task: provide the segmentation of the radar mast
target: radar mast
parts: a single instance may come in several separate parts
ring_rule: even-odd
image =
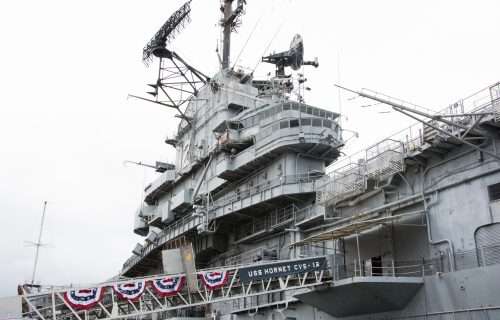
[[[220,24],[223,30],[223,48],[222,65],[222,69],[224,70],[229,68],[230,61],[230,51],[231,33],[237,30],[241,23],[240,17],[244,14],[244,5],[246,4],[246,0],[237,0],[237,6],[233,11],[233,2],[236,0],[222,0],[221,8],[220,8],[223,14],[223,18],[221,19]]]

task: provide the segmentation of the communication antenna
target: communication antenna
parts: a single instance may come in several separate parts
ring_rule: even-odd
[[[32,287],[34,285],[37,267],[39,255],[39,248],[46,245],[41,242],[43,232],[45,216],[47,204],[47,201],[44,201],[42,214],[39,232],[38,238],[37,242],[33,242],[31,241],[27,242],[29,246],[30,245],[35,247],[35,256],[33,269],[31,283]]]

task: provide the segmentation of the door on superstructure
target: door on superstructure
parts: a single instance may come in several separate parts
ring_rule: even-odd
[[[485,225],[478,228],[475,233],[476,249],[478,261],[479,266],[485,266],[497,264],[500,264],[500,223],[493,223],[491,224]]]
[[[383,275],[382,262],[382,258],[381,256],[371,257],[371,261],[372,273],[371,271],[372,276],[381,276]]]

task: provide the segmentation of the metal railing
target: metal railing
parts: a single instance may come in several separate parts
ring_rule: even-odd
[[[476,113],[497,112],[498,104],[500,100],[499,94],[500,90],[494,88],[500,88],[500,82],[489,86],[453,104],[434,113],[436,115],[453,115],[465,113]],[[423,136],[423,132],[424,124],[417,122],[399,131],[380,141],[390,140],[403,144],[403,150],[405,154],[410,153],[423,147],[426,143]],[[352,153],[341,158],[329,167],[329,172],[333,172],[349,163],[357,163],[359,160],[366,161],[367,151],[374,147],[371,147]],[[448,121],[464,124],[465,117],[452,117]],[[446,131],[453,132],[449,125],[444,124],[439,127]],[[404,104],[409,104],[403,101]]]
[[[332,172],[326,182],[323,181],[322,187],[318,188],[319,194],[319,203],[328,203],[332,202],[334,203],[343,200],[344,198],[354,196],[362,193],[366,190],[367,184],[367,179],[365,163],[361,161],[358,163],[349,163]]]
[[[195,228],[202,223],[202,217],[193,215],[188,215],[174,222],[161,231],[158,236],[154,242],[145,242],[141,255],[135,255],[126,260],[127,261],[123,264],[122,273],[126,271],[131,267],[139,262],[142,258],[146,256],[155,249],[169,241],[190,230]]]
[[[289,222],[293,221],[295,212],[298,210],[294,205],[290,205],[283,208],[276,209],[265,215],[260,217],[253,218],[252,221],[242,225],[243,226],[238,227],[238,232],[235,233],[236,237],[236,240],[240,240],[244,238],[264,231],[268,231],[281,225],[287,224]]]
[[[296,184],[308,184],[313,183],[313,190],[315,181],[322,176],[316,172],[312,172],[302,174],[283,176],[252,187],[242,192],[236,192],[222,197],[214,201],[213,207],[223,206],[243,199],[281,185]],[[156,241],[152,243],[145,243],[144,248],[141,255],[131,257],[124,263],[122,272],[127,270],[138,262],[156,248],[171,240],[185,232],[197,227],[202,221],[202,217],[194,215],[189,215],[174,222],[161,231]],[[280,216],[277,211],[273,217],[268,218],[272,227],[274,222],[279,223],[283,222],[285,218],[282,212]]]
[[[329,200],[333,198],[358,191],[362,188],[362,177],[354,178],[356,171],[355,167],[360,167],[359,172],[367,178],[371,178],[390,175],[403,170],[404,158],[413,153],[419,152],[429,145],[429,139],[435,135],[441,135],[438,131],[425,125],[420,122],[416,122],[408,127],[400,130],[370,147],[350,154],[340,158],[328,168],[328,174],[332,180],[331,185],[324,189],[323,201]],[[467,116],[466,113],[495,113],[497,120],[500,109],[500,82],[479,91],[432,114],[437,115],[453,115],[446,120],[452,123],[467,127],[473,125],[480,115]],[[428,122],[453,135],[459,134],[463,130],[456,126],[434,121]],[[373,93],[376,95],[416,109],[423,108],[391,97],[385,96],[379,93]],[[428,113],[433,113],[429,110],[424,111]]]
[[[248,264],[263,263],[278,260],[277,253],[277,248],[258,247],[254,249],[246,251],[242,253],[229,257],[225,259],[225,265],[228,266],[244,265]]]
[[[360,266],[358,261],[354,259],[352,264],[338,264],[334,266],[335,279],[338,280],[355,277],[374,276],[405,277],[422,277],[435,274],[437,272],[441,272],[439,260],[431,259],[423,259],[419,261],[398,261],[390,260],[388,265],[374,266],[367,265],[365,261],[362,260]]]
[[[500,243],[494,243],[486,246],[482,246],[472,250],[460,251],[455,252],[454,257],[456,270],[461,270],[470,269],[478,267],[485,266],[500,264]]]
[[[238,227],[236,234],[236,241],[249,237],[253,235],[281,227],[293,222],[296,224],[309,219],[320,216],[324,216],[324,211],[318,209],[317,205],[312,204],[300,209],[296,206],[292,204],[283,208],[276,209],[267,214],[266,215],[254,218],[253,220]]]
[[[226,205],[260,193],[281,185],[314,183],[317,180],[323,175],[316,172],[314,172],[300,174],[281,176],[274,179],[268,180],[264,182],[254,186],[248,188],[243,190],[238,190],[238,187],[234,187],[237,191],[227,194],[218,198],[213,202],[213,206],[217,207]],[[217,194],[212,197],[216,198]]]
[[[324,211],[320,210],[319,210],[317,205],[312,205],[299,209],[295,212],[295,224],[300,223],[307,220],[320,216],[324,216]]]
[[[404,144],[400,141],[390,139],[386,139],[368,148],[366,151],[366,157],[365,168],[368,179],[382,180],[393,174],[404,171]]]

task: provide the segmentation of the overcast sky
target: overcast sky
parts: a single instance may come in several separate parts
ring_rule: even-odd
[[[17,0],[0,2],[0,181],[0,296],[14,294],[17,283],[30,280],[35,251],[23,242],[36,240],[43,200],[49,201],[43,242],[50,245],[41,250],[37,281],[46,284],[88,283],[101,281],[116,274],[139,238],[132,233],[133,213],[140,203],[142,187],[156,176],[151,170],[122,164],[124,160],[145,161],[174,160],[173,148],[163,143],[164,135],[172,133],[175,123],[174,112],[146,102],[126,99],[128,93],[141,94],[146,90],[145,83],[155,82],[156,64],[148,69],[141,62],[142,47],[165,21],[184,1],[171,0],[145,1],[116,0],[58,1]],[[365,87],[403,98],[433,109],[441,108],[500,79],[500,1],[375,1],[249,0],[241,31],[234,36],[232,56],[234,62],[250,33],[255,30],[237,64],[253,69],[275,34],[270,50],[286,50],[294,33],[301,33],[304,39],[306,59],[318,57],[321,67],[304,69],[311,91],[306,94],[306,102],[334,111],[339,111],[338,94],[332,85],[340,79],[344,85],[355,88]],[[192,0],[192,21],[173,43],[173,49],[205,73],[212,74],[219,69],[215,52],[218,36],[219,0]],[[361,108],[361,103],[342,94],[343,127],[360,132],[360,138],[349,141],[348,150],[358,150],[402,128],[410,122],[402,116],[392,113],[378,113],[387,107]],[[255,73],[262,77],[274,68],[260,64]]]

